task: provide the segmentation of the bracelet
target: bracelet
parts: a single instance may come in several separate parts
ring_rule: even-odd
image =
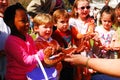
[[[88,63],[90,59],[89,57],[86,62],[86,67],[89,68]]]

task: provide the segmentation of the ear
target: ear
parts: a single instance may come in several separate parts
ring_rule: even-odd
[[[33,27],[34,31],[35,32],[39,32],[39,28],[37,24],[34,24],[34,29]]]

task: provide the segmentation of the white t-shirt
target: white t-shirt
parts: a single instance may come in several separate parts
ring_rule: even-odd
[[[73,26],[74,28],[75,26],[79,33],[80,32],[82,34],[86,34],[86,33],[88,29],[88,23],[85,23],[77,19],[71,18],[70,17],[69,24],[69,25]]]
[[[4,23],[3,18],[0,17],[0,50],[4,50],[4,48],[5,42],[7,37],[10,33],[11,32],[9,27]]]
[[[112,40],[112,38],[115,32],[115,30],[111,29],[109,30],[111,31],[105,32],[105,28],[104,30],[103,26],[97,26],[95,29],[96,33],[97,31],[99,35],[98,37],[99,37],[102,44],[104,46],[108,47],[110,44]]]

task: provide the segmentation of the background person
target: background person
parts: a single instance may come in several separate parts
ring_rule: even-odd
[[[3,21],[4,13],[5,9],[8,7],[9,3],[8,4],[9,0],[0,0],[0,69],[1,75],[0,76],[2,80],[3,80],[5,74],[6,68],[6,55],[5,57],[6,54],[4,50],[4,47],[6,39],[10,33],[11,32],[9,27],[5,24],[4,19]]]
[[[27,9],[28,12],[32,12],[37,14],[38,13],[51,13],[51,14],[57,9],[65,8],[64,3],[62,0],[33,0],[28,4]]]

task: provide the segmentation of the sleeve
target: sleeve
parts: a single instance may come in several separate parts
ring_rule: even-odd
[[[31,12],[35,13],[44,12],[42,8],[44,5],[46,1],[47,0],[32,0],[27,7],[27,12]]]
[[[7,54],[8,58],[12,58],[11,57],[20,64],[23,65],[27,65],[36,64],[37,62],[35,57],[36,53],[36,52],[35,48],[31,47],[35,45],[32,45],[30,46],[31,48],[26,47],[26,45],[22,43],[18,40],[16,39],[12,39],[10,38],[6,41],[5,50]],[[44,53],[41,51],[36,54],[38,54],[42,61],[42,57],[40,57],[40,56]]]

